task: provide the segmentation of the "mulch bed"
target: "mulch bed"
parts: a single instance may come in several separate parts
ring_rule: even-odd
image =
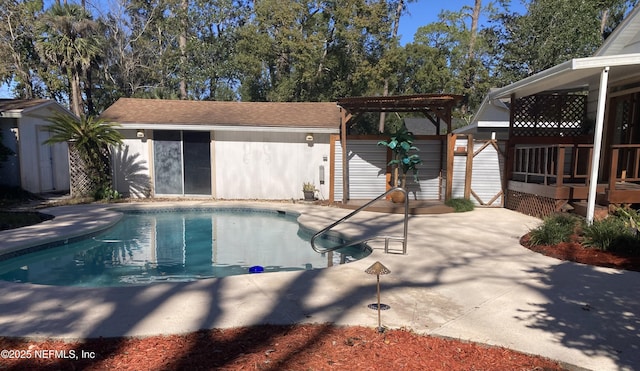
[[[527,234],[521,238],[520,243],[527,248],[533,251],[562,260],[576,262],[589,265],[627,270],[636,271],[640,271],[640,256],[616,253],[598,250],[598,249],[584,247],[576,239],[572,242],[561,243],[557,245],[546,245],[532,246],[529,242],[529,235]]]
[[[420,336],[408,331],[394,330],[378,333],[375,329],[360,327],[338,327],[327,325],[272,326],[266,325],[239,329],[201,331],[185,335],[157,336],[141,339],[95,339],[80,343],[67,343],[60,341],[30,342],[0,338],[0,349],[21,350],[16,353],[32,359],[0,359],[0,369],[16,370],[231,370],[459,370],[565,370],[560,364],[540,357],[522,354],[508,349],[434,337]],[[48,359],[43,358],[39,350],[47,350]],[[60,351],[57,355],[48,350]],[[63,355],[74,359],[62,359]]]

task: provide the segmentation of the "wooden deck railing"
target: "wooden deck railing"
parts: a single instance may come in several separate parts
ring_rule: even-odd
[[[621,144],[612,146],[611,157],[611,164],[609,178],[609,191],[616,191],[617,185],[628,182],[640,182],[640,144]]]
[[[517,144],[514,149],[514,157],[512,173],[512,180],[547,185],[555,185],[559,187],[566,183],[577,184],[588,184],[593,147],[593,144],[568,144],[534,145]]]

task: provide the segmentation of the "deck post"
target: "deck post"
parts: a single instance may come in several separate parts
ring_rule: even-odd
[[[588,191],[587,212],[586,218],[589,225],[593,223],[595,208],[596,195],[598,183],[598,172],[601,154],[602,139],[603,133],[605,108],[608,85],[608,78],[609,66],[603,68],[601,73],[597,105],[596,120],[595,124],[593,152],[590,173],[590,179]]]

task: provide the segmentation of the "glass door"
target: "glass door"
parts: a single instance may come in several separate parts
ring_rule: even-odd
[[[163,130],[154,132],[154,168],[155,194],[178,195],[211,195],[211,163],[210,132]]]
[[[205,132],[183,131],[183,137],[184,175],[184,193],[196,195],[211,195],[211,166],[210,143],[210,132]]]

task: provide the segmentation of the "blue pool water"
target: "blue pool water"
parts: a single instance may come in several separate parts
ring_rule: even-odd
[[[368,255],[371,251],[365,246],[356,246],[321,255],[312,250],[309,243],[310,236],[299,229],[295,216],[281,211],[246,209],[228,209],[221,208],[198,210],[155,210],[151,211],[135,210],[126,211],[123,219],[111,228],[96,235],[27,254],[0,262],[0,279],[15,282],[25,282],[48,285],[82,286],[95,287],[141,285],[157,282],[182,282],[214,277],[221,277],[261,271],[266,272],[316,269],[359,259]],[[327,245],[335,245],[339,241],[323,241]]]

